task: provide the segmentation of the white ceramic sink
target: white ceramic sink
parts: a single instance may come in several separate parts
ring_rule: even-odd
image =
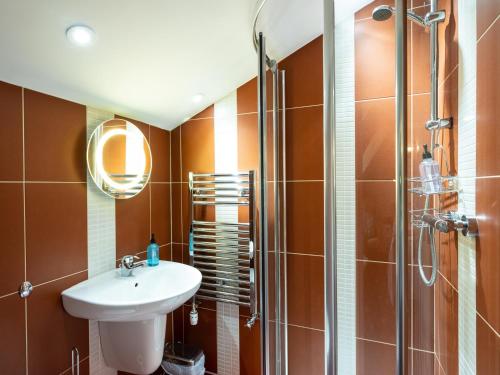
[[[81,318],[100,321],[137,321],[151,319],[158,315],[164,315],[174,310],[180,306],[196,293],[200,285],[201,279],[201,274],[197,269],[180,263],[161,261],[159,265],[154,267],[141,267],[134,269],[132,276],[126,277],[120,276],[119,269],[112,270],[82,282],[62,292],[63,306],[70,315]]]
[[[162,360],[165,336],[166,314],[180,306],[196,293],[201,283],[201,273],[195,268],[179,263],[160,261],[160,265],[153,267],[141,267],[134,269],[133,274],[127,277],[121,276],[119,269],[112,270],[82,282],[62,292],[63,306],[69,314],[81,318],[98,321],[101,347],[106,364],[110,367],[135,374],[150,374],[158,368]]]

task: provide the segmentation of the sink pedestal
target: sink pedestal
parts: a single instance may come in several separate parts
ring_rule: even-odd
[[[123,322],[113,322],[99,321],[99,331],[102,350],[105,361],[108,366],[119,370],[136,374],[151,374],[160,366],[163,356],[165,340],[166,319],[166,315],[159,315],[153,319],[139,321]]]

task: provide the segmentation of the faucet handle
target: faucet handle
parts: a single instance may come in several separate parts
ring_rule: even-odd
[[[129,269],[133,268],[135,260],[141,259],[137,256],[133,255],[126,255],[122,257],[121,262],[121,267],[123,267],[127,269]]]

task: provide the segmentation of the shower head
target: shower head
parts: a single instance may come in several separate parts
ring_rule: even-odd
[[[390,18],[393,14],[395,10],[393,7],[386,5],[382,5],[374,8],[372,14],[372,18],[376,21],[384,21]]]
[[[378,21],[385,21],[389,19],[395,12],[395,8],[387,5],[381,5],[373,8],[372,16],[373,20]],[[428,25],[423,18],[412,11],[408,10],[407,13],[407,18],[412,21],[424,27]]]

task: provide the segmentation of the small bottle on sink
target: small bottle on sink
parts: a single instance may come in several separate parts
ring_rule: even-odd
[[[150,243],[148,247],[147,248],[147,262],[148,266],[157,266],[159,263],[159,247],[156,242],[155,239],[154,234],[152,234]]]

